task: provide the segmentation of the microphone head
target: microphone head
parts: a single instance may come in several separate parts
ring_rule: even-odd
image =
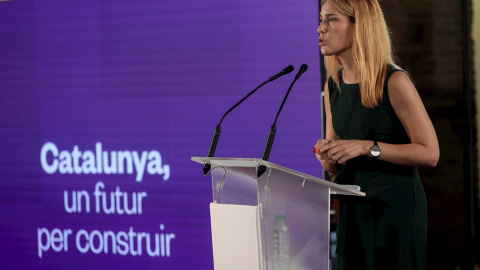
[[[308,65],[306,64],[302,64],[296,76],[295,77],[296,80],[299,79],[302,74],[308,69]]]
[[[284,75],[289,73],[294,70],[294,67],[291,65],[288,66],[283,69],[283,70],[271,77],[270,77],[268,81],[272,81],[275,80],[280,77]]]
[[[308,69],[308,65],[306,64],[302,64],[300,68],[300,70],[302,73],[306,71]]]
[[[291,65],[290,65],[286,67],[282,70],[283,75],[284,74],[287,74],[293,71],[294,69],[295,68]]]

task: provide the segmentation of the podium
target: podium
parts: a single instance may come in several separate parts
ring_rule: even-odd
[[[213,198],[210,207],[214,264],[215,270],[229,269],[268,270],[273,269],[274,240],[273,233],[277,215],[282,215],[289,230],[290,235],[289,270],[329,269],[330,221],[330,194],[358,196],[366,196],[357,186],[348,186],[340,185],[263,160],[251,158],[236,158],[192,157],[191,159],[202,164],[211,163],[212,190]],[[258,167],[263,165],[267,169],[258,179],[256,174]]]

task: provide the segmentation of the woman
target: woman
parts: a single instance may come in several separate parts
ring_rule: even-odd
[[[318,140],[314,148],[315,155],[326,171],[336,175],[335,181],[340,184],[352,184],[360,186],[366,197],[341,196],[339,222],[337,226],[337,253],[339,269],[426,269],[426,199],[416,166],[436,166],[439,158],[439,146],[433,126],[418,94],[407,74],[394,64],[388,30],[378,0],[323,0],[320,16],[319,40],[329,79],[325,84],[326,138]]]

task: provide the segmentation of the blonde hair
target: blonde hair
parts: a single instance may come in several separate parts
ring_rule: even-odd
[[[386,75],[387,68],[387,64],[391,64],[398,68],[394,62],[394,58],[388,29],[381,9],[377,0],[322,0],[322,7],[325,2],[330,1],[340,12],[349,17],[355,25],[352,48],[353,56],[354,61],[358,69],[358,77],[362,104],[366,107],[372,108],[378,105],[382,101],[383,95],[383,86]],[[342,68],[340,60],[336,55],[331,56],[325,56],[324,59],[328,77],[332,78],[340,89],[338,74],[339,69]]]

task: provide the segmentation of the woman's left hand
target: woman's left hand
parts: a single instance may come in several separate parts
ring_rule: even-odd
[[[324,145],[320,150],[325,153],[334,161],[339,164],[343,164],[347,161],[353,158],[363,155],[369,155],[369,150],[373,143],[372,141],[354,140],[332,140]]]

